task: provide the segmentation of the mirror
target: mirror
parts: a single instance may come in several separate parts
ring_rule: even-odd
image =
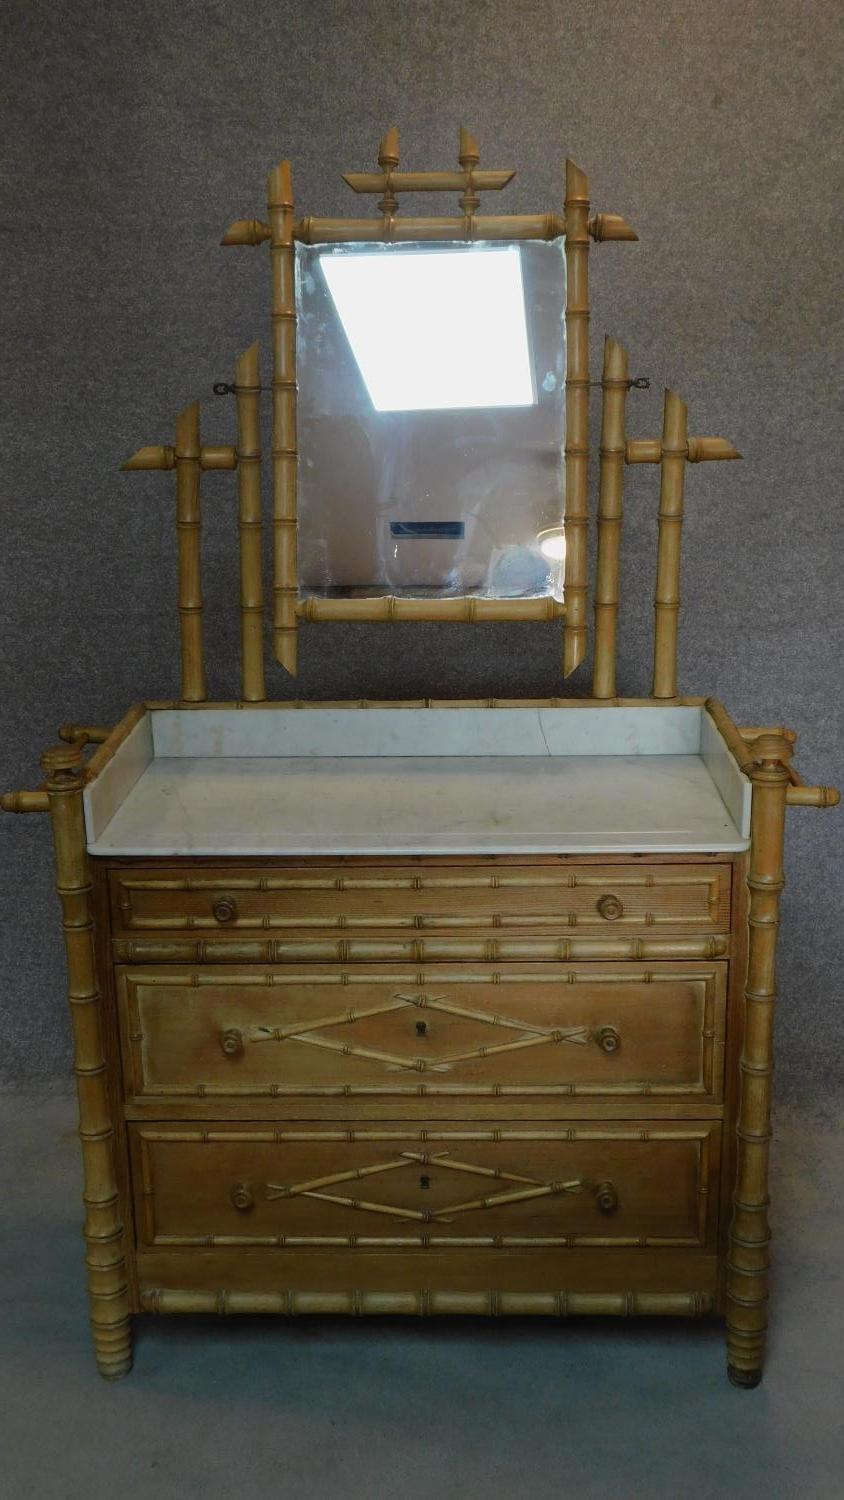
[[[339,598],[391,594],[408,597],[562,598],[563,557],[565,370],[565,269],[562,240],[470,244],[296,244],[300,594]]]

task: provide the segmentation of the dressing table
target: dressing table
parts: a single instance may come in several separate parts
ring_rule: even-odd
[[[138,703],[116,727],[67,724],[43,759],[43,786],[2,796],[6,812],[50,812],[67,955],[83,1162],[88,1285],[97,1366],[109,1378],[130,1370],[132,1317],[152,1313],[714,1315],[725,1321],[730,1380],[751,1387],[762,1377],[768,1283],[767,1179],[776,949],[787,807],[833,807],[837,791],[805,784],[792,765],[795,735],[784,726],[737,727],[718,701],[679,695],[676,665],[685,466],[740,457],[725,438],[690,434],[684,401],[667,390],[659,435],[628,434],[629,356],[613,338],[603,344],[594,609],[589,610],[589,256],[592,245],[637,238],[619,214],[591,211],[585,174],[567,162],[564,202],[547,214],[491,216],[481,209],[514,175],[481,168],[476,142],[463,130],[455,171],[403,172],[395,130],[381,142],[377,170],[345,176],[354,193],[377,197],[377,216],[343,219],[297,216],[287,162],[269,174],[267,218],[235,221],[223,244],[267,247],[271,273],[272,644],[276,664],[295,677],[299,622],[439,621],[560,621],[564,679],[587,659],[589,615],[595,620],[589,697],[518,700],[320,703],[269,698],[265,631],[261,361],[256,343],[238,358],[231,386],[237,432],[224,444],[202,440],[199,402],[179,413],[171,443],[140,448],[125,469],[175,474],[181,686],[175,701]],[[634,701],[617,696],[616,646],[625,467],[637,463],[659,470],[652,696]],[[232,703],[208,702],[204,670],[200,490],[208,470],[232,471],[240,554],[241,684]],[[400,212],[400,194],[460,194],[457,215],[413,218]]]

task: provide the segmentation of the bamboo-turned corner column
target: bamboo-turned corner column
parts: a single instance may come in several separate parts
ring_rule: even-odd
[[[749,943],[745,997],[744,1038],[740,1064],[740,1095],[737,1131],[737,1168],[727,1270],[727,1325],[728,1371],[732,1384],[753,1388],[761,1379],[766,1334],[769,1262],[768,1175],[774,1008],[776,993],[776,950],[781,892],[784,886],[783,850],[791,745],[784,736],[764,733],[753,743],[751,835],[747,882],[749,890]]]
[[[298,588],[297,545],[297,412],[294,214],[290,163],[284,160],[268,175],[268,211],[271,256],[273,365],[272,386],[273,416],[272,453],[273,496],[273,625],[275,654],[280,664],[294,677],[297,671],[297,606]]]
[[[616,695],[616,645],[619,596],[619,567],[625,458],[625,421],[627,392],[629,387],[627,350],[608,336],[605,340],[602,376],[602,413],[598,515],[598,544],[595,601],[595,636],[593,682],[593,697],[610,698]]]
[[[263,644],[262,514],[261,491],[260,380],[259,345],[255,343],[237,360],[235,378],[238,431],[237,451],[239,514],[241,609],[241,698],[248,702],[264,701],[266,697]]]
[[[585,658],[586,638],[589,417],[589,319],[588,260],[590,239],[588,183],[585,174],[570,160],[566,161],[565,213],[566,306],[565,495],[564,529],[566,545],[564,588],[565,613],[563,675],[569,676]]]
[[[90,1315],[97,1365],[102,1376],[114,1379],[128,1372],[132,1364],[131,1331],[123,1229],[114,1160],[114,1132],[107,1087],[101,999],[96,975],[91,890],[82,802],[84,782],[81,746],[64,744],[45,753],[40,762],[47,773],[46,788],[54,836],[57,889],[61,903],[68,972],[68,996],[71,1010],[83,1169],[84,1230]]]

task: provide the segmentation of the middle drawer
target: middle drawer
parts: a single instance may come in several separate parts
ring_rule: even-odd
[[[369,973],[323,965],[299,969],[251,965],[241,971],[228,966],[117,968],[120,1020],[127,1097],[344,1097],[525,1096],[667,1096],[716,1103],[722,1099],[726,963],[686,962],[645,967],[632,964],[514,965],[415,969],[408,965]]]

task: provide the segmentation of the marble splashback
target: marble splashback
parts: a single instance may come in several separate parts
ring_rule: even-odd
[[[609,705],[557,708],[412,708],[195,709],[156,710],[152,715],[155,757],[393,757],[514,755],[529,756],[697,754],[701,732],[701,709],[696,706],[617,707]]]
[[[136,724],[120,747],[93,782],[86,787],[83,797],[84,812],[89,845],[100,837],[152,761],[154,755],[152,725],[152,715],[148,714]]]
[[[710,715],[705,710],[701,710],[700,740],[699,753],[733,820],[742,836],[748,839],[750,832],[751,798],[752,787],[749,779],[740,770],[733,756]]]

